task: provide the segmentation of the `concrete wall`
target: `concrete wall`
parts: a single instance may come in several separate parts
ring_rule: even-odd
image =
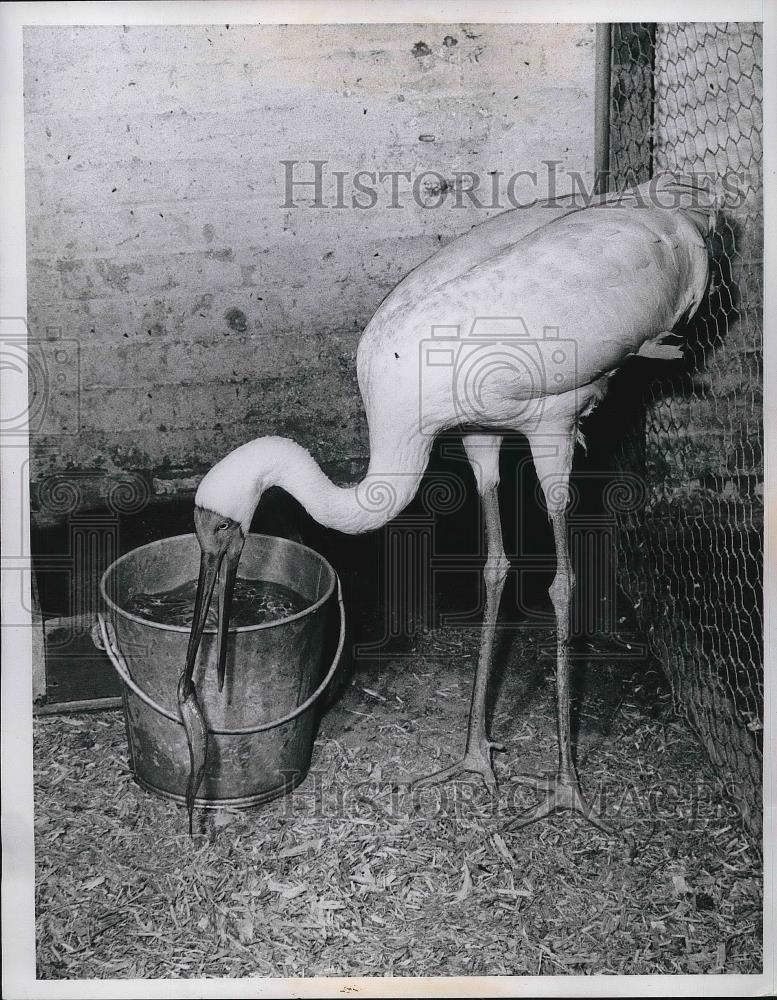
[[[359,333],[382,298],[403,275],[442,244],[500,209],[475,208],[462,193],[455,171],[503,172],[502,201],[510,174],[554,159],[590,178],[593,168],[594,27],[582,25],[516,25],[234,26],[200,27],[30,28],[25,32],[26,192],[29,320],[33,337],[76,342],[81,370],[74,376],[74,350],[61,354],[66,371],[32,444],[32,480],[63,472],[81,473],[79,489],[89,495],[88,473],[139,472],[157,493],[176,489],[238,443],[265,432],[296,436],[340,479],[359,476],[368,451],[353,362]],[[439,171],[416,186],[418,199],[437,208],[419,206],[403,178],[392,208],[391,181],[377,184],[378,204],[369,210],[352,207],[353,175],[359,171]],[[312,207],[311,188],[295,188],[287,206],[283,160],[302,161],[294,168],[297,179],[313,178],[312,160],[322,160],[323,207]],[[336,208],[335,170],[346,171],[343,208]]]

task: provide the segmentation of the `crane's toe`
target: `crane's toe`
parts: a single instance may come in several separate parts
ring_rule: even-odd
[[[464,757],[455,763],[432,773],[418,778],[411,782],[411,790],[438,784],[468,774],[473,774],[479,776],[487,788],[495,791],[497,787],[497,781],[491,760],[491,752],[496,751],[504,751],[503,745],[489,740],[485,740],[480,744],[467,748]]]
[[[531,786],[544,794],[538,803],[508,823],[506,829],[515,831],[563,810],[576,812],[601,831],[611,836],[625,839],[629,849],[629,854],[632,858],[635,853],[634,841],[628,832],[618,830],[605,820],[597,808],[584,797],[575,775],[568,775],[561,772],[552,778],[523,774],[514,775],[512,780]]]

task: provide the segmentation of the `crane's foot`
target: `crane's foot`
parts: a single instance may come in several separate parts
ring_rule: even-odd
[[[549,816],[556,812],[566,810],[576,812],[601,831],[615,837],[623,836],[630,841],[629,835],[618,831],[602,817],[601,813],[583,796],[575,774],[569,775],[559,772],[555,777],[547,778],[522,774],[514,775],[512,780],[528,785],[545,794],[538,804],[528,810],[507,825],[507,829],[512,830],[520,829]]]
[[[485,739],[473,746],[468,746],[462,759],[456,763],[425,776],[415,779],[410,786],[411,790],[438,784],[465,774],[473,774],[478,775],[489,790],[497,790],[497,782],[491,759],[491,752],[496,751],[504,751],[504,745]]]

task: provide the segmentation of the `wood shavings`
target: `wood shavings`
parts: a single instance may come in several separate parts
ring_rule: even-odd
[[[631,825],[640,849],[631,863],[619,843],[566,814],[513,834],[506,822],[533,801],[530,789],[509,780],[511,773],[553,770],[556,750],[551,660],[537,658],[551,637],[536,627],[512,631],[491,721],[492,736],[506,742],[506,752],[497,756],[498,795],[465,780],[413,795],[405,779],[455,759],[463,751],[468,693],[480,629],[444,629],[419,638],[412,657],[365,667],[322,721],[309,776],[294,794],[255,810],[195,814],[195,839],[187,837],[185,809],[136,787],[127,766],[122,713],[42,717],[35,721],[35,748],[38,977],[45,979],[364,975],[456,975],[751,973],[761,971],[761,872],[759,855],[715,781],[693,738],[671,714],[671,699],[662,695],[640,702],[621,667],[589,669],[577,743],[582,783],[616,825]]]

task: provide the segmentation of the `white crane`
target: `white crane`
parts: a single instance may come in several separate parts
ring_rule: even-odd
[[[484,509],[487,556],[484,570],[486,605],[463,759],[417,782],[437,782],[467,771],[495,786],[485,708],[498,609],[509,564],[503,547],[497,491],[499,451],[504,430],[517,431],[527,436],[554,532],[557,568],[550,590],[557,626],[557,687],[558,767],[549,779],[523,775],[518,778],[544,793],[536,805],[512,824],[520,827],[562,808],[577,811],[606,832],[612,829],[583,797],[572,756],[569,708],[569,657],[570,605],[574,581],[568,550],[566,514],[569,480],[579,422],[605,394],[608,379],[632,353],[664,358],[681,357],[680,349],[663,341],[680,321],[694,315],[705,293],[710,265],[704,237],[714,223],[714,199],[693,181],[664,174],[624,195],[603,196],[581,209],[570,201],[505,212],[456,239],[407,276],[382,302],[361,336],[357,356],[358,378],[369,424],[370,460],[365,480],[350,489],[334,486],[305,448],[283,437],[260,437],[232,451],[205,475],[196,493],[195,526],[202,554],[195,617],[178,695],[190,740],[203,733],[191,677],[210,600],[219,578],[218,674],[223,685],[231,594],[244,541],[260,497],[271,485],[286,489],[320,524],[352,534],[377,529],[399,513],[416,494],[435,434],[459,426]],[[188,795],[190,814],[205,749],[192,751],[192,773]]]

